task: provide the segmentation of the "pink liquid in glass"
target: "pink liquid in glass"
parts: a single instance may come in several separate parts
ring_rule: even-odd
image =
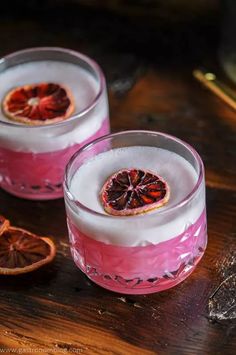
[[[204,210],[195,223],[191,225],[182,233],[156,245],[152,244],[145,246],[140,246],[134,247],[110,245],[93,239],[83,234],[68,216],[68,226],[72,255],[77,266],[93,281],[103,287],[113,291],[131,294],[138,294],[158,292],[174,286],[182,281],[192,272],[203,255],[205,250],[207,241],[206,226],[206,211]]]
[[[51,199],[58,198],[63,196],[62,185],[65,167],[72,155],[85,144],[110,132],[108,117],[103,122],[99,130],[79,144],[74,144],[74,145],[64,149],[50,152],[40,153],[19,152],[0,147],[0,186],[5,190],[19,197],[34,199]]]

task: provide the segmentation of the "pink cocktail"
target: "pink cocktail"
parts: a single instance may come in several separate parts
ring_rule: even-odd
[[[205,199],[204,167],[200,158],[193,148],[178,139],[161,133],[144,131],[130,131],[111,135],[97,140],[92,144],[81,149],[72,159],[67,168],[65,182],[65,199],[72,255],[76,264],[91,280],[108,289],[122,293],[139,294],[157,292],[171,287],[182,281],[192,272],[204,253],[207,241]],[[116,216],[107,214],[104,210],[101,201],[100,191],[106,179],[117,171],[134,167],[140,169],[151,170],[161,176],[168,183],[170,190],[170,197],[167,203],[158,209],[143,214],[130,216]]]
[[[56,82],[65,86],[69,89],[73,98],[74,110],[70,117],[62,121],[48,124],[27,124],[10,120],[2,109],[0,115],[0,186],[7,191],[17,196],[32,199],[51,199],[63,196],[62,184],[65,167],[72,155],[85,144],[110,132],[106,87],[104,76],[96,63],[87,57],[74,51],[57,48],[36,48],[17,52],[6,57],[0,63],[0,77],[1,81],[0,98],[2,102],[7,92],[13,88],[31,84]]]

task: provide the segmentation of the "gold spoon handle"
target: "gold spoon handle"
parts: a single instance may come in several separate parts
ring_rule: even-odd
[[[226,85],[216,78],[216,75],[212,73],[197,69],[193,71],[193,74],[195,78],[199,81],[206,87],[214,93],[232,108],[236,111],[236,94]]]

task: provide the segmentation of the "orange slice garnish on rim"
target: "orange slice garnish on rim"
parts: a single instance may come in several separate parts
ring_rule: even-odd
[[[161,177],[150,171],[132,168],[133,169],[122,169],[111,176],[105,183],[100,194],[102,203],[105,211],[111,215],[122,216],[128,216],[145,213],[158,208],[162,206],[168,202],[170,194],[170,190],[166,181]]]
[[[9,227],[3,231],[3,232],[0,236],[0,274],[7,275],[14,275],[26,273],[35,270],[44,265],[52,261],[55,256],[56,250],[55,246],[51,239],[44,237],[40,237],[26,230],[19,228],[13,227]]]
[[[73,96],[69,89],[62,85],[57,83],[36,83],[15,88],[8,92],[3,101],[2,108],[5,115],[11,120],[31,125],[39,125],[55,123],[66,119],[71,116],[74,110]]]

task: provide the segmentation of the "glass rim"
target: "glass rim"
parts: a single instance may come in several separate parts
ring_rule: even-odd
[[[5,56],[0,59],[0,65],[6,61],[11,59],[18,55],[28,54],[36,51],[41,52],[48,51],[55,52],[59,52],[71,55],[87,63],[93,70],[98,76],[99,84],[98,92],[95,97],[88,106],[78,112],[67,119],[62,121],[49,124],[35,125],[23,125],[15,123],[7,122],[0,120],[0,124],[10,127],[12,126],[16,128],[33,129],[38,129],[36,128],[45,129],[48,127],[52,127],[64,126],[73,121],[80,119],[84,119],[84,116],[92,110],[97,104],[105,88],[105,78],[102,70],[95,60],[91,59],[90,57],[86,55],[71,49],[60,47],[56,47],[44,46],[42,47],[34,47],[16,51]]]
[[[102,218],[106,218],[111,219],[118,218],[121,220],[127,220],[127,216],[116,216],[98,212],[86,206],[76,199],[74,195],[70,191],[68,183],[68,177],[71,166],[78,156],[91,147],[102,141],[115,137],[122,135],[136,134],[145,135],[152,135],[165,137],[175,141],[183,146],[188,149],[194,158],[197,162],[199,169],[198,178],[196,183],[190,193],[186,196],[180,201],[174,205],[163,210],[159,210],[157,214],[144,214],[136,215],[132,216],[132,221],[133,219],[152,218],[156,218],[158,214],[158,216],[167,214],[178,209],[185,205],[192,200],[197,193],[200,187],[203,180],[204,174],[204,166],[202,160],[200,156],[197,152],[191,145],[180,139],[176,137],[162,132],[145,130],[128,130],[119,132],[108,134],[96,139],[80,148],[70,159],[66,167],[64,177],[63,186],[64,192],[69,199],[70,202],[88,213]]]

